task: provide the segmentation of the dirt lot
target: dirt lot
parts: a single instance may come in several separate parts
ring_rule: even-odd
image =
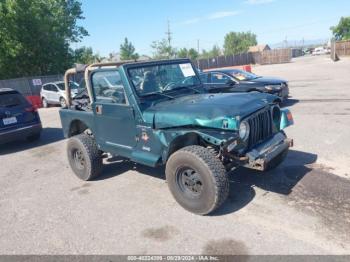
[[[294,114],[295,126],[288,128],[287,134],[295,139],[295,146],[284,163],[272,172],[264,174],[243,169],[237,170],[231,174],[230,195],[224,206],[213,215],[203,217],[191,214],[182,209],[171,196],[166,185],[162,169],[153,169],[127,162],[117,161],[106,163],[103,177],[88,183],[78,180],[71,172],[65,156],[66,141],[62,137],[57,107],[39,111],[45,128],[41,142],[31,144],[15,143],[0,147],[0,215],[0,254],[209,254],[350,254],[350,90],[350,60],[342,60],[334,64],[326,56],[299,58],[288,64],[254,67],[254,71],[259,74],[284,77],[290,81],[291,98],[288,104]]]

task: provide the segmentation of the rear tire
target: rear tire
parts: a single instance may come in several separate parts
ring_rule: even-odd
[[[166,177],[170,191],[178,203],[187,210],[193,213],[203,215],[209,214],[223,204],[227,197],[229,192],[229,181],[224,167],[220,160],[213,154],[213,152],[203,147],[194,145],[183,148],[172,154],[166,164]]]
[[[67,149],[67,154],[70,166],[77,177],[85,181],[91,180],[95,178],[101,174],[103,166],[102,161],[102,157],[100,152],[94,139],[90,136],[86,134],[81,134],[72,137],[68,140]]]
[[[67,106],[67,104],[65,98],[61,97],[60,100],[61,109],[62,108],[66,108]]]

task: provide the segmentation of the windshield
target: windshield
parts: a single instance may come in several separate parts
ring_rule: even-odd
[[[75,82],[71,81],[70,83],[69,81],[70,88],[73,89],[78,89],[79,87],[79,85]],[[63,83],[57,83],[57,85],[59,89],[64,91],[65,89],[65,84]]]
[[[229,72],[232,76],[241,81],[247,80],[251,80],[260,77],[254,74],[243,70],[236,69],[234,70],[230,70]]]
[[[175,63],[173,64],[169,64],[151,65],[128,69],[129,76],[136,90],[137,94],[141,97],[156,93],[162,93],[168,91],[183,88],[190,88],[201,83],[194,70],[191,63]]]
[[[14,93],[6,93],[0,94],[0,108],[3,107],[13,107],[18,106],[23,104],[27,104],[27,100],[21,95],[13,92]]]

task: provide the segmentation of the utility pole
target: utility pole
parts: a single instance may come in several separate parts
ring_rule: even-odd
[[[199,41],[201,40],[197,39],[197,51],[199,55],[200,51],[200,46]]]
[[[167,23],[167,32],[165,33],[167,36],[168,43],[169,47],[171,46],[172,34],[171,30],[170,29],[170,22],[168,18]]]
[[[167,23],[167,32],[164,33],[167,35],[168,45],[168,51],[169,49],[168,57],[170,58],[172,57],[171,50],[172,48],[171,47],[172,33],[170,29],[170,22],[168,18]]]

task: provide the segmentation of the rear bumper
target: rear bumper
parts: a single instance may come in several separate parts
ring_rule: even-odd
[[[19,127],[15,129],[9,130],[0,131],[0,144],[2,144],[13,141],[29,137],[30,136],[40,133],[42,129],[42,127],[41,123],[35,123],[37,124],[33,124],[26,126]]]
[[[245,165],[246,167],[262,171],[268,169],[269,165],[273,164],[273,162],[278,160],[282,156],[284,155],[293,144],[293,140],[287,138],[283,132],[278,132],[280,133],[275,134],[272,138],[248,152],[246,155],[247,157],[247,162]]]

